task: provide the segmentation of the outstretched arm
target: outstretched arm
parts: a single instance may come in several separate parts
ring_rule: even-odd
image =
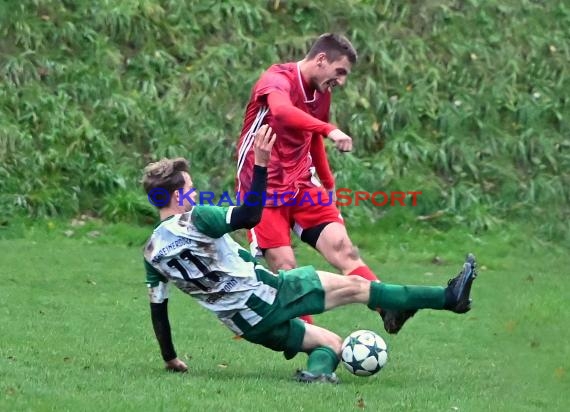
[[[337,127],[333,125],[322,121],[314,117],[293,105],[287,93],[279,91],[273,91],[267,95],[267,102],[270,111],[276,122],[292,128],[314,132],[327,136]]]
[[[352,138],[344,133],[334,125],[319,120],[300,109],[294,106],[289,97],[285,92],[279,91],[273,91],[267,95],[267,103],[272,114],[276,121],[288,127],[315,132],[327,137],[333,141],[338,150],[344,152],[352,150]]]
[[[272,148],[277,136],[268,125],[264,125],[256,132],[254,147],[255,162],[252,183],[250,192],[246,194],[243,204],[233,209],[231,214],[230,225],[233,230],[245,228],[250,229],[257,225],[261,219],[263,208],[263,200],[266,192],[267,184],[267,167],[269,163]]]
[[[178,372],[187,372],[187,365],[178,358],[172,340],[171,331],[168,314],[168,282],[145,260],[145,267],[147,275],[147,282],[151,316],[152,323],[155,335],[159,345],[162,357],[165,363],[165,369]]]

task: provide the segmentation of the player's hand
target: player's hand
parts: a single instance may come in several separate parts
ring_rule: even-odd
[[[184,362],[177,358],[176,358],[164,363],[165,364],[165,368],[167,371],[184,373],[188,371],[188,367],[187,366]]]
[[[342,152],[350,152],[352,149],[352,138],[344,133],[339,129],[335,129],[329,133],[327,137],[334,142],[337,149]]]
[[[254,146],[254,150],[255,164],[263,167],[267,167],[270,161],[271,151],[276,139],[276,135],[268,125],[264,124],[259,129],[256,133],[255,137]]]

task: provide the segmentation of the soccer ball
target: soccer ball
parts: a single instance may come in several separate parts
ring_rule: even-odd
[[[384,340],[374,332],[369,330],[358,330],[350,334],[343,342],[342,346],[341,359],[342,363],[348,371],[357,376],[370,376],[375,374],[381,370],[385,365],[387,361],[387,346]]]

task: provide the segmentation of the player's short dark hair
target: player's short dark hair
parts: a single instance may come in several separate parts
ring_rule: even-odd
[[[347,57],[351,64],[355,64],[357,60],[357,52],[349,40],[345,37],[339,34],[325,33],[320,36],[313,44],[306,57],[309,61],[315,57],[320,53],[325,53],[328,61],[333,62],[338,60],[345,56]]]
[[[176,158],[172,159],[164,158],[158,161],[148,164],[145,168],[143,173],[142,182],[144,189],[147,194],[156,188],[166,189],[171,196],[177,190],[184,187],[185,182],[183,172],[189,172],[189,162],[183,158]],[[167,204],[161,207],[169,206]]]

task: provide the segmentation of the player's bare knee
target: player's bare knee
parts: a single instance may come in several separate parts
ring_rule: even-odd
[[[305,325],[305,333],[302,350],[309,353],[316,348],[325,346],[331,348],[335,353],[340,354],[342,343],[342,338],[335,333],[327,329],[314,325]]]
[[[281,260],[272,264],[273,271],[284,270],[290,270],[296,268],[296,263],[295,261],[285,260]]]
[[[358,248],[352,244],[349,238],[343,238],[345,239],[340,239],[334,243],[333,248],[338,256],[343,260],[348,261],[356,261],[360,259],[360,256]]]
[[[347,293],[350,296],[355,296],[359,295],[363,292],[368,290],[370,287],[370,281],[363,278],[359,276],[346,276],[347,280],[351,283]]]
[[[348,258],[351,260],[355,260],[355,261],[360,259],[359,249],[355,246],[351,244],[350,243],[350,247],[348,249]]]
[[[330,332],[326,337],[323,343],[324,346],[327,346],[331,348],[335,353],[340,354],[343,341],[341,337],[336,334],[332,332]]]
[[[289,270],[293,269],[297,267],[295,259],[290,257],[284,256],[275,256],[270,258],[266,258],[270,266],[272,271],[276,272],[279,270]]]
[[[289,247],[279,247],[277,248],[267,249],[264,254],[264,256],[272,271],[276,272],[279,270],[289,270],[297,267],[296,261],[293,250]]]

